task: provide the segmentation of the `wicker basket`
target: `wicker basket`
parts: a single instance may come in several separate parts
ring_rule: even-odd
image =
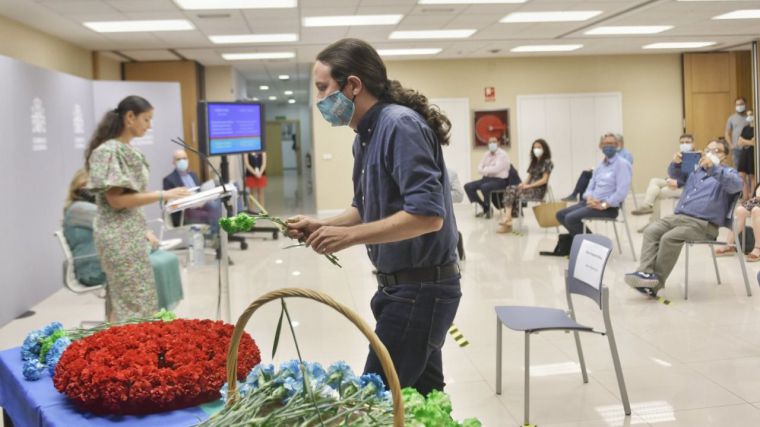
[[[311,289],[293,288],[285,288],[272,291],[254,300],[241,315],[236,323],[228,353],[226,366],[227,372],[228,396],[227,406],[232,405],[238,398],[236,373],[237,369],[237,357],[240,340],[248,321],[255,311],[266,303],[284,298],[290,298],[295,297],[311,299],[331,307],[340,313],[353,323],[364,335],[368,339],[382,366],[393,400],[393,407],[394,427],[404,427],[404,409],[400,389],[400,383],[394,365],[386,348],[370,327],[354,311],[323,293]]]

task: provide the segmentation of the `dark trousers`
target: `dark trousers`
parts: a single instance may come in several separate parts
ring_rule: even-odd
[[[585,200],[577,204],[561,210],[557,212],[556,217],[559,222],[567,229],[571,236],[583,233],[583,228],[582,219],[589,218],[616,218],[618,215],[618,208],[609,208],[602,211],[595,209],[586,206]]]
[[[464,184],[464,189],[468,198],[471,203],[478,202],[483,208],[484,212],[488,212],[490,210],[491,192],[497,190],[503,190],[507,187],[508,181],[507,179],[491,177],[485,177],[481,179]],[[481,199],[477,191],[480,190],[486,199]]]
[[[590,170],[584,170],[579,177],[575,187],[571,195],[577,195],[580,197],[582,197],[586,190],[589,184],[592,177],[593,172]]]
[[[424,395],[433,390],[443,390],[445,385],[442,364],[441,350],[448,331],[454,319],[461,297],[460,278],[454,278],[433,283],[401,284],[379,288],[371,300],[371,308],[376,321],[375,332],[386,347],[395,366],[402,387],[411,386]],[[375,353],[370,349],[364,369],[365,373],[373,372],[379,374],[387,384],[382,367]]]

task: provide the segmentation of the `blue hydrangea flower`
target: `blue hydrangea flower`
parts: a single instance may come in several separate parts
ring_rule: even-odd
[[[315,362],[304,362],[305,366],[305,370],[309,378],[318,384],[324,384],[326,377],[326,372],[323,367],[319,363]]]
[[[40,379],[45,369],[45,365],[42,364],[38,359],[34,358],[26,361],[23,365],[22,371],[24,378],[28,381],[35,381]]]
[[[287,403],[287,401],[303,392],[303,379],[298,379],[291,377],[287,377],[282,384],[285,389],[286,395],[283,400],[283,403]]]
[[[350,383],[357,383],[355,374],[347,363],[343,361],[339,361],[332,364],[328,369],[326,383],[333,388],[337,390],[342,389],[346,385]]]
[[[221,388],[220,390],[221,398],[224,402],[225,401],[227,400],[228,390],[228,383],[225,382]]]
[[[38,357],[41,346],[40,340],[43,338],[43,334],[42,330],[34,330],[27,335],[23,343],[21,353],[22,360],[27,361],[32,359]]]
[[[59,322],[58,321],[54,321],[47,325],[42,329],[42,332],[44,336],[48,336],[52,335],[55,331],[63,329],[63,325]]]
[[[46,362],[50,375],[53,376],[55,372],[55,369],[62,355],[65,350],[72,342],[68,337],[62,337],[57,339],[49,351],[46,357]]]
[[[254,367],[248,375],[245,381],[250,386],[253,391],[258,388],[264,384],[270,381],[274,378],[274,366],[271,364],[262,364],[260,363]]]
[[[281,384],[289,378],[300,380],[303,378],[299,360],[290,360],[290,361],[284,362],[280,365],[280,370],[277,376],[277,383]]]
[[[374,393],[377,398],[381,398],[385,390],[385,386],[380,376],[374,373],[369,373],[361,376],[359,380],[362,390],[370,393]]]

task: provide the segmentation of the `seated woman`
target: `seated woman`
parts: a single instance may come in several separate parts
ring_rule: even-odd
[[[760,223],[760,185],[756,185],[754,197],[744,202],[737,208],[734,221],[736,221],[737,229],[740,233],[744,230],[747,217],[751,216],[755,244],[752,250],[746,257],[747,262],[755,262],[760,261]],[[732,256],[736,254],[737,250],[735,243],[736,237],[731,229],[729,231],[726,239],[727,245],[715,249],[715,256]]]
[[[70,185],[64,209],[63,232],[74,257],[75,275],[82,285],[93,286],[104,284],[107,279],[101,267],[93,236],[93,224],[97,209],[95,202],[95,195],[85,189],[88,179],[87,170],[81,169],[75,173]],[[183,297],[178,258],[174,253],[161,250],[156,250],[158,246],[158,239],[153,236],[149,244],[146,240],[146,251],[151,250],[150,259],[155,278],[160,308],[173,309]]]
[[[551,160],[551,152],[547,142],[543,139],[538,139],[533,142],[530,155],[531,161],[528,170],[528,181],[518,185],[507,187],[503,202],[507,212],[503,219],[499,222],[498,233],[509,233],[512,229],[512,222],[511,207],[518,202],[520,198],[527,200],[542,200],[545,194],[549,177],[553,169],[553,164]]]

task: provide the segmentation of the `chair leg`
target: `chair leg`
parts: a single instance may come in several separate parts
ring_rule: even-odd
[[[502,390],[502,325],[497,315],[496,324],[496,394],[501,396]]]
[[[583,383],[588,383],[588,377],[583,354],[580,338],[578,331],[573,332],[577,350],[578,354],[579,363],[581,368]]]
[[[737,258],[738,258],[744,282],[748,297],[752,296],[748,277],[746,267],[743,251],[737,251]]]
[[[518,197],[518,230],[523,233],[523,216],[522,199]],[[511,216],[511,211],[510,214]]]
[[[524,370],[525,374],[524,383],[524,425],[527,426],[529,425],[529,415],[530,377],[530,333],[525,331],[525,366]]]
[[[689,243],[685,244],[685,269],[684,300],[688,300],[689,268],[689,249],[690,245],[688,244]]]
[[[712,245],[709,246],[713,261],[715,273],[716,275],[718,285],[722,285],[721,281],[718,267],[717,263],[717,259],[714,251]]]
[[[608,326],[606,331],[615,369],[620,392],[624,407],[625,415],[631,415],[631,411],[629,399],[620,361],[612,328]]]
[[[627,235],[630,248],[634,262],[636,262],[637,261],[637,257],[636,252],[634,247],[630,230],[629,226],[625,212],[622,212],[624,220],[623,222]]]
[[[616,225],[616,221],[613,221],[612,224],[616,240],[620,255],[621,254],[623,253],[622,248],[620,241],[619,236]]]

